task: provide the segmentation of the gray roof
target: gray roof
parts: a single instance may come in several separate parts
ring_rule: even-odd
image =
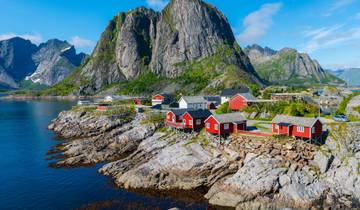
[[[207,103],[207,102],[204,97],[205,96],[183,96],[182,98],[188,103]]]
[[[250,93],[240,93],[236,95],[241,95],[243,97],[248,101],[257,101],[258,99]]]
[[[277,115],[273,120],[272,122],[278,124],[290,124],[303,126],[308,127],[312,127],[314,124],[318,119],[318,118],[297,117],[293,116],[281,115]]]
[[[246,120],[245,116],[241,113],[239,112],[235,113],[231,113],[218,115],[213,115],[216,120],[220,123],[226,123],[237,122],[241,122]]]
[[[189,113],[192,118],[197,119],[205,119],[212,115],[212,113],[208,110],[197,110],[193,111],[187,111],[187,113]]]
[[[235,95],[239,93],[248,93],[250,92],[249,88],[248,88],[244,86],[243,86],[239,88],[232,88],[224,89],[222,90],[220,95],[223,96],[230,96],[230,97]]]
[[[174,113],[176,116],[180,116],[187,112],[188,111],[190,110],[188,109],[171,109],[170,111]]]

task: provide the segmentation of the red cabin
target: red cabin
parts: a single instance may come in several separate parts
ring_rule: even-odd
[[[239,93],[232,97],[229,102],[230,109],[234,111],[238,111],[241,110],[250,105],[251,102],[256,102],[257,100],[252,94],[248,93]]]
[[[210,111],[206,110],[198,110],[194,111],[187,111],[182,117],[185,128],[189,129],[198,130],[202,129],[205,125],[204,121],[212,114]]]
[[[246,130],[246,118],[240,113],[230,113],[228,114],[216,115],[212,115],[205,120],[206,130],[206,132],[211,133],[217,135],[227,135],[233,133],[238,133],[236,132],[240,130],[242,131]]]
[[[152,97],[152,104],[153,106],[161,104],[170,104],[172,99],[172,96],[168,94],[157,94]]]
[[[189,110],[185,109],[174,109],[170,111],[166,114],[165,124],[171,127],[179,129],[184,129],[185,127],[183,120],[183,115]]]
[[[273,134],[278,135],[283,135],[290,136],[298,138],[311,139],[320,139],[322,136],[323,129],[322,122],[317,118],[296,117],[283,115],[278,115],[273,119],[272,124],[272,130]]]
[[[113,109],[111,108],[113,107],[109,104],[100,104],[97,106],[97,110],[100,111],[105,111]]]

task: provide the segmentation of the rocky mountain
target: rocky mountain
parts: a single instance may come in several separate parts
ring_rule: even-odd
[[[0,86],[3,88],[15,89],[20,87],[20,84],[25,78],[30,81],[44,85],[53,85],[59,82],[69,74],[74,69],[82,63],[86,55],[82,53],[76,54],[75,48],[67,42],[54,39],[37,46],[33,44],[30,41],[17,37],[8,40],[0,41]]]
[[[130,11],[126,13],[120,13],[113,18],[103,33],[89,61],[80,72],[81,81],[77,80],[79,94],[93,94],[112,84],[120,84],[120,90],[130,86],[139,79],[147,81],[147,91],[156,88],[170,89],[174,91],[181,89],[195,90],[213,90],[220,87],[236,85],[237,83],[248,84],[262,84],[247,57],[236,42],[230,26],[225,16],[214,7],[200,0],[172,0],[162,12],[158,12],[142,7]],[[187,84],[185,84],[181,77],[187,77]],[[126,87],[121,85],[126,83]]]
[[[33,61],[31,56],[37,51],[37,46],[31,43],[30,41],[19,38],[14,38],[8,40],[0,41],[0,85],[4,87],[13,88],[18,88],[18,83],[24,78],[28,75],[32,73],[36,67],[35,62]]]
[[[81,64],[86,56],[87,55],[83,53],[77,54],[75,48],[66,41],[62,41],[55,39],[53,39],[39,45],[37,52],[32,55],[32,59],[33,59],[37,67],[34,73],[30,76],[25,79],[30,80],[35,83],[38,83],[49,86],[56,84],[64,79],[74,69]]]
[[[353,86],[360,86],[360,68],[347,68],[349,69],[344,69],[333,71],[327,71],[331,74],[333,74],[338,77],[345,81],[348,85]]]
[[[309,55],[304,53],[300,53],[294,49],[288,48],[284,48],[279,51],[276,51],[267,47],[264,48],[258,45],[253,45],[245,48],[245,52],[248,56],[257,73],[265,80],[273,84],[307,84],[330,83],[334,82],[339,83],[343,82],[332,75],[328,74],[320,65],[316,60],[311,59]]]

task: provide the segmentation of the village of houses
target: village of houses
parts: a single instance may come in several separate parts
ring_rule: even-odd
[[[226,139],[233,134],[261,137],[287,137],[308,142],[319,143],[324,142],[328,133],[328,129],[326,124],[335,122],[331,118],[320,117],[320,114],[326,113],[326,108],[330,106],[338,106],[342,100],[340,94],[351,94],[351,91],[346,89],[336,95],[327,95],[320,91],[317,91],[311,94],[305,93],[272,93],[270,99],[262,99],[255,97],[247,87],[239,87],[241,88],[223,89],[219,95],[203,96],[181,96],[177,101],[173,95],[160,93],[152,96],[151,100],[140,97],[112,96],[108,96],[103,99],[97,100],[97,110],[101,112],[112,108],[111,104],[115,101],[126,100],[130,99],[136,108],[137,112],[144,112],[144,110],[150,110],[164,115],[164,124],[176,132],[198,132],[203,131],[207,134],[220,141]],[[255,115],[260,115],[260,118],[267,118],[272,117],[267,113],[244,113],[243,110],[251,106],[258,104],[268,104],[271,108],[271,104],[280,101],[293,101],[297,101],[301,100],[318,104],[319,112],[319,116],[309,117],[302,117],[286,115],[278,115],[274,116],[269,120],[255,120]],[[220,114],[216,114],[216,109],[227,102],[230,113]],[[89,105],[91,101],[78,101],[79,106]],[[338,121],[348,121],[345,116]]]

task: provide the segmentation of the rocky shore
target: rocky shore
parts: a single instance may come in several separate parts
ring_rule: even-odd
[[[209,203],[215,206],[232,207],[238,209],[279,209],[283,208],[302,209],[356,209],[360,207],[360,140],[359,129],[356,125],[336,128],[341,131],[335,135],[330,135],[325,145],[319,146],[309,144],[299,141],[283,139],[262,139],[240,136],[231,136],[231,143],[225,146],[216,144],[215,140],[203,133],[199,134],[176,132],[161,127],[161,123],[152,123],[147,121],[148,113],[125,113],[114,116],[97,115],[92,112],[80,111],[64,111],[48,127],[67,140],[55,149],[64,157],[55,164],[59,167],[70,167],[93,164],[101,162],[107,163],[98,171],[104,175],[111,176],[119,187],[135,190],[152,189],[164,191],[179,190],[195,191],[201,189]]]

